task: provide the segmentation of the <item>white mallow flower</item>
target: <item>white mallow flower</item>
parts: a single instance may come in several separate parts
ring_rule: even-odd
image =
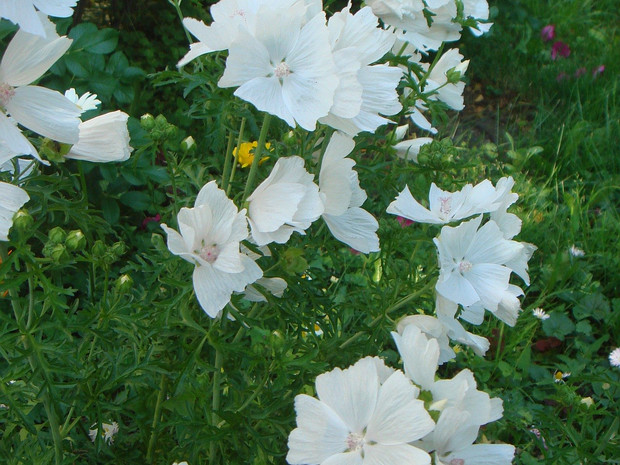
[[[46,30],[45,25],[41,18],[42,14],[54,17],[70,17],[73,13],[73,8],[77,3],[78,0],[2,0],[0,3],[0,17],[5,18],[19,25],[20,29],[26,32],[41,36],[46,36]],[[36,12],[35,7],[43,13],[41,14]]]
[[[463,0],[463,12],[464,16],[478,20],[487,21],[489,18],[489,7],[486,0]],[[477,28],[470,27],[471,32],[476,36],[480,36],[490,30],[492,23],[484,22],[477,22]]]
[[[8,234],[13,222],[13,218],[15,214],[29,199],[28,194],[21,188],[5,182],[0,182],[0,241],[8,241]]]
[[[395,134],[397,143],[392,146],[396,150],[397,156],[406,160],[412,161],[416,163],[418,162],[418,155],[422,146],[432,143],[433,139],[429,137],[422,137],[406,140],[402,140],[408,131],[408,125],[398,126]]]
[[[399,68],[382,65],[369,66],[385,55],[393,46],[396,35],[380,28],[378,20],[370,7],[361,8],[355,15],[350,14],[350,5],[331,17],[328,23],[331,45],[340,81],[334,97],[334,103],[328,115],[320,119],[321,123],[327,124],[352,136],[362,131],[374,132],[380,126],[392,121],[379,115],[394,115],[402,109],[396,88],[400,81],[401,75]]]
[[[506,264],[521,254],[524,246],[517,242],[505,239],[501,231],[495,222],[491,221],[480,227],[482,215],[455,227],[444,226],[439,237],[434,240],[439,252],[440,274],[436,287],[437,292],[447,299],[464,306],[470,306],[480,301],[484,307],[492,312],[496,311],[509,285],[511,270]]]
[[[260,246],[273,242],[286,243],[294,231],[302,234],[324,211],[323,203],[319,194],[319,189],[313,181],[313,176],[304,169],[304,160],[298,156],[279,158],[268,177],[263,181],[248,198],[248,217],[251,228],[252,239]]]
[[[407,186],[387,208],[388,213],[399,215],[416,222],[436,224],[444,224],[464,219],[474,215],[491,212],[497,212],[492,218],[498,218],[498,225],[507,239],[511,239],[518,231],[514,232],[514,220],[505,211],[519,196],[509,191],[515,182],[511,177],[500,179],[495,188],[489,180],[485,180],[475,186],[467,184],[460,191],[454,192],[444,191],[432,183],[429,192],[429,209],[423,207],[411,194]]]
[[[324,12],[318,14],[304,25],[306,8],[302,3],[285,10],[274,9],[270,6],[262,6],[258,12],[262,23],[270,26],[258,28],[254,35],[240,27],[237,38],[230,46],[225,71],[217,84],[221,87],[238,87],[234,94],[238,97],[251,103],[258,109],[279,117],[293,127],[297,124],[307,130],[314,130],[318,119],[327,115],[334,102],[334,94],[339,81],[331,50]]]
[[[435,382],[435,374],[438,367],[440,352],[439,340],[432,338],[428,338],[416,324],[405,324],[402,329],[402,333],[396,332],[391,332],[402,360],[404,369],[407,376],[424,390],[430,390]]]
[[[510,326],[515,326],[518,317],[521,310],[520,302],[518,298],[524,294],[522,289],[517,286],[510,284],[504,292],[502,299],[500,301],[496,310],[492,312],[496,317],[505,323]],[[482,323],[485,311],[484,305],[480,301],[471,306],[465,307],[458,317],[473,324],[478,325]]]
[[[378,226],[376,219],[369,213],[360,207],[366,199],[366,193],[360,188],[357,173],[352,169],[356,162],[346,156],[353,150],[355,143],[350,137],[335,132],[324,154],[319,175],[319,190],[324,202],[325,210],[322,216],[334,237],[356,250],[365,253],[375,252],[380,250],[378,237],[376,233]]]
[[[419,391],[405,376],[401,371],[394,371],[382,384],[375,359],[367,357],[345,370],[335,369],[317,377],[316,388],[318,399],[302,394],[295,397],[295,408],[297,415],[297,428],[291,432],[288,442],[289,451],[286,459],[289,464],[345,464],[368,465],[384,464],[397,465],[430,465],[430,456],[425,452],[409,444],[429,433],[435,425],[424,407],[424,402],[416,398]]]
[[[444,53],[427,75],[426,84],[424,88],[425,93],[436,91],[436,93],[430,96],[429,99],[442,101],[448,106],[453,109],[459,111],[464,108],[463,92],[465,83],[461,81],[454,83],[448,82],[448,72],[459,72],[462,76],[465,72],[469,64],[469,60],[462,61],[464,57],[460,54],[458,49],[451,49]],[[422,64],[426,69],[430,68],[428,64]]]
[[[102,163],[111,162],[121,162],[128,159],[133,149],[129,144],[130,138],[127,126],[128,115],[120,111],[114,111],[91,119],[79,124],[79,138],[76,144],[72,146],[68,153],[64,156],[68,158]]]
[[[62,143],[73,144],[78,141],[80,109],[59,92],[41,87],[27,85],[39,79],[66,51],[73,42],[66,37],[59,37],[55,32],[54,26],[47,18],[43,18],[46,27],[47,37],[42,37],[19,30],[11,40],[0,62],[0,139],[13,153],[37,156],[37,152],[11,120],[8,115],[16,122],[41,135]]]
[[[197,197],[193,208],[182,208],[177,217],[181,234],[164,224],[160,225],[168,235],[168,247],[172,253],[196,265],[193,274],[193,283],[197,299],[205,312],[212,318],[216,318],[229,301],[233,292],[242,292],[250,284],[262,277],[262,271],[252,259],[239,252],[240,242],[248,237],[245,209],[239,212],[233,202],[227,198],[225,192],[217,187],[215,181],[211,181],[202,188]]]
[[[255,286],[258,285],[275,297],[281,298],[287,287],[287,283],[284,279],[277,277],[270,278],[262,277],[255,282],[254,284],[248,285],[244,292],[244,298],[252,302],[267,302],[267,299],[263,293]]]
[[[101,101],[97,99],[97,95],[89,92],[84,93],[80,98],[73,87],[64,92],[65,97],[78,106],[82,114],[83,113],[92,110],[97,109],[101,102]]]

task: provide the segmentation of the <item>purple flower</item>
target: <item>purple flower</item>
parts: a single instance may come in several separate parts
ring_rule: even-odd
[[[397,218],[396,218],[398,222],[401,226],[403,228],[409,226],[414,223],[412,220],[405,218],[401,216],[397,216]]]
[[[599,66],[592,71],[594,77],[598,77],[597,76],[605,71],[605,65],[601,65]]]
[[[541,33],[541,37],[544,42],[547,42],[553,40],[555,36],[555,25],[551,24],[542,28]]]
[[[565,43],[561,41],[556,41],[553,45],[551,51],[551,59],[554,60],[556,59],[558,55],[563,56],[561,57],[567,58],[570,54],[570,50],[569,46]]]

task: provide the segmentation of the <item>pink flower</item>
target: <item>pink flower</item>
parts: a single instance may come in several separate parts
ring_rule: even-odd
[[[581,77],[581,76],[586,74],[587,70],[585,69],[587,68],[581,67],[575,71],[575,77],[577,78]]]
[[[541,37],[544,42],[547,42],[553,40],[555,36],[555,27],[553,24],[549,24],[542,28],[541,33]]]
[[[405,218],[401,216],[397,216],[397,220],[403,229],[404,228],[408,226],[409,226],[414,223],[412,220]]]
[[[563,80],[567,79],[568,75],[566,73],[562,72],[560,72],[556,77],[556,81],[559,82],[563,81]]]
[[[567,58],[570,54],[570,49],[568,45],[561,41],[556,41],[553,45],[551,51],[551,59],[554,60],[556,59],[558,55],[563,56],[561,57]]]
[[[599,66],[592,71],[594,78],[605,71],[605,65],[601,65]]]
[[[148,223],[153,222],[159,223],[161,219],[161,215],[159,213],[152,217],[147,217],[143,220],[142,225],[142,229],[146,229]]]

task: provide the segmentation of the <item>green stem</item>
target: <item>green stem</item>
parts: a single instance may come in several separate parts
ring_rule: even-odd
[[[258,167],[260,160],[261,155],[264,148],[271,119],[271,115],[267,112],[264,117],[263,123],[259,137],[258,143],[251,166],[250,170],[243,195],[243,201],[244,203],[252,190]]]
[[[233,147],[233,136],[232,131],[228,137],[227,147],[226,152],[225,161],[222,176],[221,183],[221,187],[225,192],[228,186],[231,166]]]
[[[86,209],[88,209],[88,195],[87,184],[85,178],[85,176],[83,170],[83,166],[82,164],[79,160],[77,164],[78,166],[78,171],[79,173],[82,192],[83,198],[82,198],[86,203]]]
[[[176,170],[176,162],[173,167],[172,159],[169,155],[168,151],[161,145],[160,149],[164,156],[166,161],[167,169],[171,178],[172,189],[173,209],[175,213],[175,216],[178,216],[177,193],[176,180],[175,176]]]
[[[180,1],[175,1],[173,0],[169,2],[174,6],[178,16],[182,24],[184,18],[182,12],[180,8]],[[192,44],[194,42],[193,41],[188,31],[183,24],[183,29],[187,38],[188,42],[188,43]]]
[[[442,43],[442,44],[437,52],[433,62],[432,63],[424,76],[419,83],[419,87],[420,91],[421,92],[428,77],[438,62],[441,57],[444,47],[445,43]]]
[[[243,136],[245,129],[245,124],[246,120],[243,118],[241,123],[240,130],[237,141],[236,149],[234,157],[234,161],[230,175],[228,183],[227,196],[229,196],[232,184],[236,171],[239,161],[240,148],[243,140]]]
[[[151,435],[149,441],[146,459],[147,463],[153,463],[153,453],[156,441],[157,434],[156,433],[156,429],[160,420],[163,401],[165,397],[167,384],[166,375],[162,373],[160,384],[159,391],[156,403],[154,415],[151,430],[152,428]]]
[[[212,396],[212,426],[216,426],[218,422],[218,418],[217,411],[219,410],[221,402],[221,372],[223,364],[223,352],[218,348],[216,348]],[[208,463],[215,464],[215,462],[217,451],[217,444],[215,441],[211,441],[210,446]]]

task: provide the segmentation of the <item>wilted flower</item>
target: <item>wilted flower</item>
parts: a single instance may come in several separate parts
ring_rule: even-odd
[[[294,231],[302,234],[324,211],[323,203],[319,194],[319,189],[313,181],[313,176],[304,169],[304,160],[297,156],[278,159],[268,178],[263,181],[247,199],[249,203],[248,214],[252,237],[259,246],[265,245],[272,242],[286,243]]]
[[[553,45],[551,51],[551,59],[554,60],[556,59],[558,55],[562,56],[562,57],[566,58],[570,55],[571,51],[569,46],[565,43],[561,41],[556,41]]]
[[[4,0],[0,2],[0,17],[5,18],[19,25],[22,30],[29,33],[44,37],[46,34],[46,28],[42,20],[42,16],[47,15],[54,17],[70,17],[73,13],[73,8],[79,0]],[[35,7],[42,12],[37,14]]]
[[[8,237],[9,231],[13,224],[13,218],[16,213],[29,199],[28,194],[21,188],[5,182],[0,182],[0,241],[8,241]]]
[[[615,349],[609,354],[609,361],[610,365],[616,367],[620,367],[620,347]]]
[[[541,308],[534,308],[532,312],[535,317],[541,320],[545,320],[551,317],[549,315]]]
[[[401,371],[388,370],[377,358],[366,357],[345,370],[335,369],[316,378],[316,390],[319,399],[302,394],[295,397],[295,408],[297,415],[297,427],[289,436],[287,462],[293,464],[350,463],[365,465],[381,463],[420,465],[431,463],[427,453],[409,444],[433,430],[434,423],[424,407],[423,401],[417,399],[418,389],[414,387]]]
[[[202,188],[197,197],[193,208],[182,208],[177,217],[181,234],[164,224],[160,225],[168,235],[168,247],[172,253],[196,265],[193,274],[193,282],[196,296],[203,310],[212,318],[216,318],[230,300],[233,291],[242,292],[250,284],[254,282],[262,276],[262,271],[253,260],[239,250],[240,242],[248,237],[245,209],[239,212],[233,202],[227,198],[225,192],[217,187],[215,181],[211,181]]]
[[[16,122],[41,135],[62,143],[73,144],[78,141],[81,110],[78,106],[56,91],[37,86],[28,85],[41,77],[66,51],[70,46],[72,41],[65,36],[59,37],[55,31],[55,26],[44,16],[42,20],[46,29],[46,36],[42,37],[19,30],[11,40],[0,63],[0,133],[3,139],[3,143],[14,154],[32,155],[38,157],[37,151],[10,119],[8,115]]]
[[[367,197],[365,191],[360,188],[357,173],[352,169],[356,162],[346,157],[353,149],[356,143],[349,137],[335,132],[329,143],[323,157],[319,177],[319,191],[323,199],[325,209],[322,216],[335,238],[363,253],[375,252],[380,250],[378,237],[376,233],[378,224],[374,217],[361,207]]]
[[[552,41],[555,37],[555,25],[551,24],[543,27],[541,31],[541,37],[544,42]]]
[[[112,422],[111,424],[107,423],[102,423],[101,426],[103,430],[103,434],[102,435],[105,442],[109,445],[113,443],[114,437],[119,431],[119,427],[117,422]],[[94,443],[98,434],[98,428],[96,428],[97,424],[96,423],[91,426],[89,430],[89,437]]]

